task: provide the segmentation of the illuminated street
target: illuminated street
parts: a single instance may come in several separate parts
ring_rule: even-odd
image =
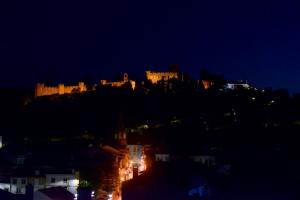
[[[131,152],[129,147],[129,151],[120,151],[109,146],[105,146],[101,148],[106,151],[111,153],[115,157],[114,162],[111,171],[104,178],[104,183],[108,191],[106,191],[104,195],[98,195],[96,199],[101,199],[117,200],[121,200],[121,192],[122,182],[128,181],[141,174],[146,170],[146,157],[144,153],[143,148],[140,148],[141,151],[138,157],[136,152],[139,148],[134,148],[135,152]]]

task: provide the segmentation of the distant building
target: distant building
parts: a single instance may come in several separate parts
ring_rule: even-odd
[[[141,145],[127,145],[128,150],[129,154],[129,159],[134,163],[140,163],[138,162],[142,159],[143,153],[143,146]]]
[[[245,81],[237,81],[239,82],[235,82],[227,83],[225,84],[225,88],[230,90],[243,89],[250,89],[250,85],[246,82],[248,81],[243,82]]]
[[[178,156],[175,154],[169,155],[171,154],[165,153],[156,153],[155,156],[155,161],[158,162],[169,162],[175,160],[187,160],[202,164],[203,165],[209,167],[216,165],[216,157],[214,156],[199,155],[191,156]]]
[[[143,147],[142,145],[138,145],[138,144],[133,145],[131,144],[132,145],[127,145],[129,156],[130,161],[132,162],[132,166],[137,168],[138,174],[143,173],[141,172],[145,171],[146,166],[145,165],[145,157]]]
[[[189,161],[194,163],[198,163],[203,166],[207,167],[211,167],[216,165],[216,156],[208,154],[208,156],[206,153],[199,151],[198,153],[197,150],[189,149],[188,148],[182,149],[180,148],[176,150],[174,149],[170,149],[163,147],[157,147],[154,153],[154,161],[157,162],[164,162],[183,161]]]
[[[213,166],[217,165],[216,164],[216,157],[214,156],[208,156],[197,155],[193,156],[188,156],[188,159],[192,161],[200,163],[208,167]]]
[[[170,154],[164,153],[166,154],[162,153],[159,153],[155,154],[155,161],[157,162],[161,161],[162,162],[169,162],[170,160]]]
[[[156,84],[160,81],[166,81],[172,79],[179,79],[179,73],[177,72],[160,72],[146,71],[146,76],[147,80],[151,81],[151,83]]]
[[[82,92],[87,91],[87,88],[84,82],[79,82],[78,85],[68,86],[67,86],[63,84],[59,84],[59,85],[55,87],[47,86],[43,83],[39,83],[36,85],[35,92],[35,97],[45,96],[50,95],[58,94],[60,95],[65,94],[69,94],[75,92]]]
[[[10,178],[8,183],[4,182],[0,183],[0,188],[4,188],[3,189],[15,194],[25,194],[27,184],[32,184],[34,191],[51,187],[64,187],[70,192],[74,194],[76,194],[79,183],[79,172],[77,172],[73,170],[68,170],[52,172],[43,172],[43,173],[38,170],[36,170],[33,172],[29,171],[29,172],[14,173]]]
[[[235,81],[231,82],[228,82],[224,84],[224,88],[228,90],[246,89],[250,89],[252,87],[246,82],[248,81]],[[205,90],[206,90],[212,87],[215,83],[214,81],[210,80],[198,80],[198,84],[202,84]]]
[[[2,136],[0,136],[0,150],[3,146],[2,141]]]

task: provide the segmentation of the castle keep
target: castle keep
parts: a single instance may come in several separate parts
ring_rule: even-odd
[[[166,81],[170,79],[179,79],[179,73],[177,72],[160,72],[146,71],[146,76],[147,80],[150,80],[151,82],[151,83],[155,84],[159,81],[163,80]]]

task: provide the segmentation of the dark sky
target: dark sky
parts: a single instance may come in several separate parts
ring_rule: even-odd
[[[127,71],[130,75],[143,77],[145,69],[164,70],[169,63],[178,63],[182,71],[193,74],[194,78],[198,78],[200,68],[205,67],[215,72],[222,73],[229,79],[247,79],[256,86],[261,87],[273,86],[275,88],[284,87],[293,92],[300,91],[300,24],[300,1],[266,1],[246,0],[234,1],[218,0],[173,1],[155,0],[149,1],[141,0],[137,1],[117,0],[78,1],[46,0],[27,1],[23,0],[15,1],[11,0],[0,5],[0,87],[13,86],[33,87],[36,81],[73,82],[86,77],[91,77],[95,80],[103,78],[113,79],[117,73]]]

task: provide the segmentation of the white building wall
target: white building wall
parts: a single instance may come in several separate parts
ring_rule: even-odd
[[[143,153],[143,149],[142,145],[127,145],[127,146],[129,150],[129,159],[135,164],[140,164],[141,158],[142,160]]]
[[[0,189],[3,190],[10,191],[10,184],[8,183],[0,183]]]
[[[79,181],[74,174],[46,174],[46,176],[44,177],[40,177],[34,178],[33,182],[31,183],[34,187],[34,191],[41,189],[53,187],[57,187],[59,186],[64,187],[70,192],[74,194],[78,193],[77,192],[77,189],[79,185]],[[25,194],[26,190],[26,186],[28,183],[28,179],[30,178],[22,177],[14,177],[10,179],[9,190],[11,193],[18,194]],[[25,184],[24,182],[22,183],[23,178],[24,180],[25,178]],[[52,178],[54,178],[54,182],[52,182]],[[16,179],[16,183],[12,182]]]
[[[52,187],[56,187],[60,186],[62,187],[66,187],[68,191],[74,194],[75,194],[77,193],[77,189],[79,184],[79,181],[80,180],[76,179],[75,175],[69,174],[46,174],[46,186],[47,188]]]
[[[13,177],[15,178],[11,178],[10,181],[11,185],[10,183],[10,192],[16,194],[25,194],[27,182],[27,178],[25,177]],[[23,180],[25,180],[25,181],[23,184]],[[16,181],[14,184],[14,180]]]

